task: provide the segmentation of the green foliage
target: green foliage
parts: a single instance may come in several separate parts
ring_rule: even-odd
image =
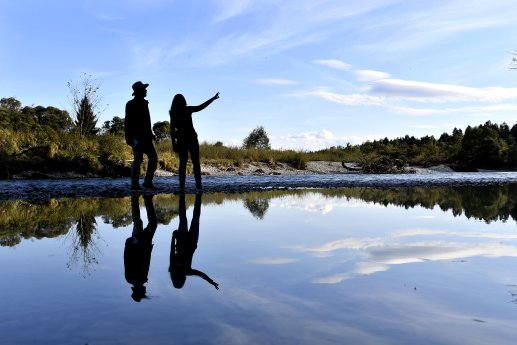
[[[268,136],[263,126],[258,126],[244,139],[243,144],[243,148],[248,149],[254,148],[257,149],[271,149],[270,144]]]
[[[210,162],[222,164],[239,166],[245,162],[264,162],[273,165],[277,162],[281,162],[286,163],[298,169],[305,169],[308,162],[307,155],[303,153],[292,150],[275,150],[271,149],[265,150],[253,148],[243,149],[245,148],[232,147],[228,147],[218,143],[212,144],[204,142],[200,145],[200,154],[202,162]]]
[[[170,138],[168,140],[164,140],[156,143],[155,147],[158,155],[158,168],[177,173],[179,165],[179,159],[176,153],[172,149],[172,144]]]
[[[502,139],[500,139],[498,130],[492,127],[491,123],[487,122],[485,125],[473,128],[467,127],[462,143],[460,154],[461,160],[469,166],[485,168],[498,167],[504,165],[503,156],[506,154],[507,148]]]
[[[120,117],[116,116],[114,116],[112,120],[105,121],[102,127],[103,132],[106,133],[117,135],[124,135],[124,119]]]
[[[0,99],[0,107],[3,107],[13,111],[17,111],[19,110],[21,106],[21,102],[14,98],[14,97],[10,97],[8,98],[4,98]]]
[[[22,108],[22,112],[31,113],[36,119],[38,123],[42,126],[50,127],[56,131],[63,131],[67,132],[71,130],[73,126],[73,122],[69,115],[67,111],[63,110],[50,106],[48,107],[37,106],[33,108],[27,107]]]
[[[168,139],[170,139],[171,131],[170,126],[170,122],[168,121],[162,121],[160,122],[156,122],[152,127],[152,129],[155,135],[157,141],[162,141]]]

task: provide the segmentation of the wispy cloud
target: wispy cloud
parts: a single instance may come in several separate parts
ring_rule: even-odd
[[[335,103],[352,106],[386,106],[387,104],[384,96],[375,96],[364,94],[341,94],[329,91],[323,90],[311,90],[313,91],[299,92],[298,91],[297,95],[302,96],[310,96],[319,98]]]
[[[477,88],[458,85],[431,83],[427,82],[403,80],[399,79],[386,79],[373,82],[369,89],[370,92],[384,96],[428,102],[458,102],[469,101],[496,102],[511,99],[517,99],[517,88],[491,87]]]
[[[487,116],[496,112],[504,112],[517,111],[517,104],[500,102],[512,100],[517,100],[517,88],[499,87],[473,87],[451,84],[446,84],[390,78],[390,74],[382,71],[354,69],[351,65],[347,65],[347,69],[356,76],[357,81],[367,84],[354,85],[355,89],[364,90],[359,93],[339,93],[334,91],[329,87],[319,87],[311,90],[294,92],[290,95],[301,97],[316,97],[334,103],[350,106],[376,106],[385,108],[391,112],[413,116],[423,116],[457,114],[462,115],[466,114]],[[463,106],[443,106],[450,104],[460,104],[468,102],[475,105]],[[318,60],[322,61],[340,61],[338,60]],[[428,106],[421,106],[427,102]]]
[[[350,70],[351,66],[351,65],[343,61],[334,59],[326,59],[321,60],[313,60],[313,63],[327,67],[340,70]]]
[[[242,14],[249,9],[252,2],[251,0],[234,0],[230,2],[226,1],[220,1],[216,4],[219,8],[219,12],[214,19],[214,22],[221,22],[233,18]]]
[[[413,128],[424,129],[431,129],[440,128],[440,126],[436,125],[412,125],[409,127]]]
[[[446,114],[468,114],[491,113],[498,112],[517,111],[517,104],[499,104],[497,105],[477,106],[457,107],[453,108],[449,107],[445,108],[428,108],[406,107],[394,106],[390,109],[395,112],[410,115],[418,116],[422,116]]]
[[[271,78],[267,79],[256,79],[252,81],[252,83],[262,85],[290,85],[297,84],[298,82],[294,80],[278,78]]]
[[[287,258],[283,257],[273,258],[268,257],[266,258],[260,258],[253,260],[252,261],[253,264],[264,265],[281,265],[290,264],[296,262],[297,260],[293,258]]]
[[[384,238],[348,238],[346,239],[338,240],[330,242],[325,243],[321,245],[312,247],[300,247],[296,248],[297,250],[311,252],[315,252],[319,253],[324,252],[329,252],[346,249],[358,250],[373,247],[378,247],[384,245]]]
[[[382,51],[387,54],[398,54],[415,50],[452,39],[460,34],[482,29],[510,26],[514,24],[514,19],[517,14],[517,8],[510,6],[504,1],[489,2],[481,0],[472,0],[467,7],[462,1],[450,1],[438,3],[423,3],[397,19],[391,17],[377,18],[377,22],[365,23],[369,30],[374,30],[382,34],[369,44],[364,44],[363,48],[376,52]],[[399,6],[401,11],[405,5],[402,2]]]
[[[355,72],[357,80],[363,82],[389,78],[391,75],[385,72],[380,71],[368,70],[356,70]]]

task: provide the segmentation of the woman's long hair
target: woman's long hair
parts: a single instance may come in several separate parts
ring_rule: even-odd
[[[176,94],[173,99],[169,113],[171,118],[174,116],[178,116],[181,112],[186,106],[187,104],[185,99],[183,95],[181,94]]]

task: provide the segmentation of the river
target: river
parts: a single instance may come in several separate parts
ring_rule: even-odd
[[[517,337],[517,183],[496,181],[436,179],[429,185],[405,186],[419,179],[413,175],[403,178],[396,176],[377,177],[355,176],[354,184],[363,183],[367,186],[342,187],[337,176],[312,177],[309,189],[293,178],[272,178],[275,188],[259,178],[205,178],[205,187],[212,191],[203,195],[162,193],[115,197],[68,197],[6,200],[0,201],[0,302],[0,344],[400,344],[514,344]],[[10,184],[22,190],[38,181],[17,181]],[[235,181],[248,183],[248,191],[241,193]],[[332,188],[314,188],[332,180]],[[93,180],[64,182],[88,185]],[[232,194],[220,185],[232,185]],[[163,187],[167,180],[158,179],[157,184]],[[385,183],[381,188],[375,185],[381,178]],[[46,189],[58,181],[46,181]],[[127,181],[115,180],[122,187]]]

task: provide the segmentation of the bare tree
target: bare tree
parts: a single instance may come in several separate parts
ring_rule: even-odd
[[[102,108],[102,98],[99,92],[100,87],[98,81],[89,74],[83,73],[78,81],[68,81],[67,83],[70,93],[70,101],[72,108],[73,117],[75,118],[74,123],[81,137],[97,135],[98,130],[96,126],[99,115],[106,109]]]

